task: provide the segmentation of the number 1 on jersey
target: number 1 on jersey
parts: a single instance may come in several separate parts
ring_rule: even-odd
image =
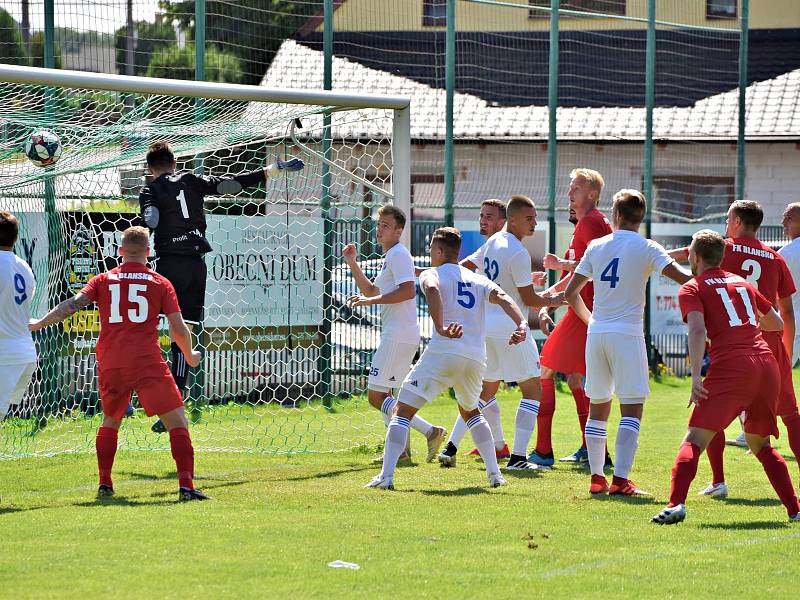
[[[611,288],[614,289],[619,281],[617,274],[619,259],[618,257],[612,259],[605,268],[601,274],[600,280],[605,282],[609,282]]]
[[[738,314],[731,298],[726,288],[716,288],[716,292],[721,298],[729,320],[729,325],[732,327],[742,326],[744,324]],[[755,327],[758,323],[756,316],[746,288],[742,287],[735,287],[736,291],[741,298],[745,307],[749,323]]]
[[[181,190],[178,194],[176,199],[180,202],[181,210],[184,219],[189,219],[189,214],[185,196],[184,191],[185,190]]]

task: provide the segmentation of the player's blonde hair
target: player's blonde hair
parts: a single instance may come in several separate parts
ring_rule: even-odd
[[[397,227],[401,229],[404,229],[406,222],[406,215],[401,209],[391,204],[387,204],[380,207],[377,213],[379,218],[389,216],[393,218]]]
[[[631,225],[638,225],[643,221],[646,210],[646,202],[644,196],[640,191],[632,189],[622,189],[614,194],[613,200],[612,211],[618,215],[621,221]]]
[[[435,244],[441,247],[445,252],[449,259],[457,259],[461,248],[461,236],[459,230],[453,227],[439,227],[433,233],[431,239],[431,244]]]
[[[710,229],[703,229],[693,234],[691,246],[696,254],[702,259],[705,264],[712,267],[716,267],[720,265],[724,257],[725,245],[722,235]]]
[[[123,231],[120,245],[124,250],[126,256],[130,258],[137,258],[145,256],[149,247],[149,229],[139,226],[132,226]]]
[[[605,185],[604,178],[598,171],[587,168],[575,168],[570,173],[570,178],[573,179],[579,178],[583,180],[588,184],[590,188],[596,191],[598,195],[598,202]]]

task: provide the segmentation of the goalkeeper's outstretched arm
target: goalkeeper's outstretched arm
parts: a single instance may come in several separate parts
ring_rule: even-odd
[[[201,352],[193,350],[192,338],[191,333],[186,324],[180,312],[167,315],[170,336],[180,349],[186,359],[186,363],[191,367],[197,367],[201,360]]]

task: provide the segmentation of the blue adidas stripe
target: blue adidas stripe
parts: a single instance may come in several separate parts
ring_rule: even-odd
[[[620,419],[619,428],[625,428],[639,432],[640,428],[640,420],[633,418],[628,417]]]
[[[394,398],[392,397],[387,397],[384,401],[381,407],[381,411],[385,414],[389,414],[394,404]]]
[[[591,428],[586,426],[585,431],[585,435],[589,436],[598,437],[607,437],[607,433],[606,430]]]
[[[466,424],[470,429],[479,424],[482,422],[486,422],[482,415],[476,415],[468,420]]]
[[[521,409],[525,411],[533,413],[538,415],[539,411],[539,405],[531,402],[521,401],[519,407]]]
[[[393,416],[390,422],[390,425],[394,424],[405,428],[409,428],[410,421],[406,418],[398,416]]]

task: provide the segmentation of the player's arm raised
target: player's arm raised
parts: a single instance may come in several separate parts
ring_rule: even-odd
[[[675,262],[673,262],[664,267],[661,274],[671,279],[680,285],[686,283],[692,279],[693,277],[692,273],[679,265]]]
[[[489,302],[499,305],[504,312],[515,322],[516,328],[509,340],[509,345],[518,344],[525,340],[528,329],[527,321],[522,313],[520,309],[512,299],[500,289],[493,289],[489,296]]]
[[[577,266],[579,261],[564,259],[562,259],[555,255],[550,253],[546,253],[543,258],[543,265],[545,269],[554,270],[566,271],[573,272]]]
[[[91,304],[92,300],[83,294],[79,293],[74,296],[62,302],[54,308],[46,315],[39,319],[31,319],[28,326],[30,331],[37,331],[62,321],[77,312],[85,308]]]
[[[270,179],[274,179],[285,173],[298,171],[304,169],[305,162],[298,158],[290,158],[285,161],[279,159],[262,169],[237,175],[232,177],[226,176],[207,176],[200,178],[204,183],[204,194],[210,194],[235,195],[246,189],[256,186]]]
[[[444,323],[444,311],[443,304],[439,288],[439,281],[437,275],[433,274],[422,278],[421,284],[422,290],[425,295],[427,300],[430,317],[438,334],[448,338],[460,338],[463,334],[463,328],[461,324],[453,322],[446,325]]]
[[[193,349],[191,332],[189,330],[180,312],[176,312],[167,315],[170,336],[180,349],[186,358],[186,362],[190,367],[194,367],[198,366],[201,360],[201,353]]]
[[[708,396],[708,393],[702,382],[702,362],[705,351],[707,334],[703,312],[697,311],[692,311],[687,314],[686,319],[688,327],[688,346],[692,384],[692,388],[690,400],[690,404],[697,404]]]
[[[416,287],[414,281],[408,281],[402,283],[394,290],[385,294],[380,294],[372,296],[367,295],[363,296],[353,296],[348,299],[348,305],[352,307],[379,304],[395,304],[409,300],[414,299],[416,294]]]
[[[368,297],[378,296],[380,292],[379,288],[370,281],[365,275],[361,269],[357,261],[357,252],[354,244],[348,244],[343,248],[342,257],[344,261],[349,267],[357,285],[362,294]]]

